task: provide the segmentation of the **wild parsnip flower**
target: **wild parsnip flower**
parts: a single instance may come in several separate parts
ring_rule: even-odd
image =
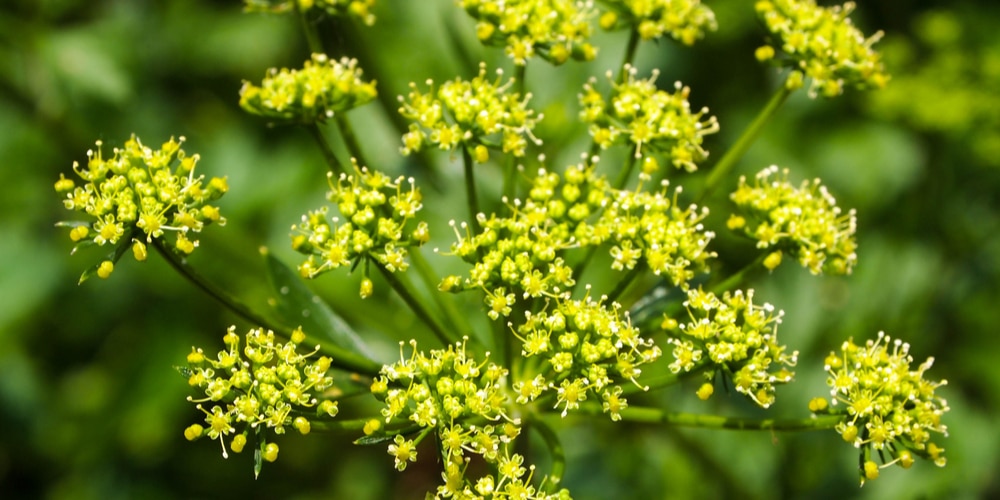
[[[174,234],[173,248],[187,255],[198,246],[198,241],[190,237],[211,223],[226,224],[217,207],[208,203],[221,197],[228,189],[226,179],[215,177],[205,183],[204,176],[196,176],[194,171],[200,155],[188,155],[181,147],[184,137],[167,141],[157,150],[144,146],[134,134],[121,148],[114,148],[112,158],[103,158],[102,141],[97,141],[97,151],[87,151],[88,161],[86,165],[73,164],[74,172],[86,183],[81,186],[61,175],[55,186],[57,192],[65,194],[64,205],[67,209],[84,213],[95,219],[91,221],[62,222],[61,226],[71,227],[70,237],[78,246],[94,244],[118,246],[114,259],[102,262],[95,271],[102,279],[110,275],[114,264],[131,243],[134,257],[140,261],[145,260],[147,253],[146,245],[168,233]]]
[[[329,206],[325,206],[302,217],[301,223],[292,226],[292,248],[309,256],[298,268],[302,277],[311,278],[342,266],[356,267],[359,260],[371,260],[390,272],[402,272],[408,269],[408,248],[424,244],[430,237],[427,222],[419,222],[411,229],[411,222],[422,207],[422,196],[413,179],[400,176],[394,180],[379,172],[360,167],[354,161],[354,175],[341,174],[335,181],[332,173],[327,174],[331,189],[327,197],[344,219],[328,217]],[[372,294],[372,282],[366,279],[361,284],[362,299]]]
[[[626,28],[636,30],[642,39],[647,40],[656,39],[667,35],[689,47],[704,36],[705,32],[717,30],[717,24],[713,11],[698,0],[606,0],[601,2],[608,10],[599,18],[601,27],[608,30]]]
[[[427,143],[436,145],[444,151],[464,147],[474,151],[476,161],[482,163],[488,158],[488,148],[500,146],[503,152],[519,157],[524,155],[528,140],[538,144],[542,142],[532,135],[532,130],[542,117],[527,106],[532,94],[521,95],[515,92],[509,92],[513,79],[501,84],[502,70],[496,70],[496,80],[488,80],[485,63],[481,63],[478,76],[469,81],[459,78],[446,82],[435,88],[433,80],[427,80],[426,84],[429,88],[425,94],[419,91],[415,82],[410,84],[411,90],[405,99],[400,95],[401,107],[398,111],[406,118],[414,121],[403,138],[402,154],[406,155],[419,150]]]
[[[708,271],[709,260],[717,255],[706,248],[714,237],[714,233],[705,229],[701,222],[708,216],[708,208],[694,205],[682,206],[677,201],[682,188],[675,188],[671,197],[668,193],[669,181],[662,180],[658,191],[650,192],[643,189],[644,181],[634,190],[614,190],[609,193],[605,209],[594,225],[594,234],[609,234],[614,245],[611,249],[612,268],[616,270],[633,269],[640,261],[656,275],[666,277],[676,286],[686,289],[696,273]]]
[[[349,17],[354,18],[369,26],[373,25],[376,19],[371,10],[375,4],[375,0],[244,0],[245,12],[284,13],[294,11],[297,3],[300,10],[307,11],[314,9],[323,10],[326,14],[336,17]]]
[[[797,189],[788,180],[788,169],[779,171],[778,166],[771,166],[757,173],[753,187],[741,176],[738,188],[730,196],[743,215],[732,215],[727,223],[732,230],[740,230],[757,241],[757,248],[790,253],[813,274],[850,274],[857,261],[856,248],[856,213],[853,208],[844,215],[826,188],[819,180],[805,181]],[[771,270],[781,262],[780,255],[772,253],[765,262]]]
[[[775,38],[770,45],[759,48],[756,55],[761,61],[773,58],[776,50],[780,50],[788,59],[786,63],[794,69],[787,84],[793,87],[802,85],[803,76],[811,78],[810,96],[821,94],[825,97],[839,96],[847,86],[859,89],[875,89],[884,87],[889,79],[880,56],[872,47],[882,36],[882,32],[876,32],[872,37],[867,37],[853,25],[848,17],[855,7],[854,2],[847,2],[843,6],[823,7],[816,5],[815,0],[759,0],[755,6],[759,18]]]
[[[547,303],[547,307],[538,312],[526,311],[523,324],[507,323],[522,344],[521,355],[527,358],[538,357],[545,361],[543,371],[533,378],[516,382],[513,386],[519,404],[526,404],[552,392],[555,399],[554,408],[561,409],[563,416],[576,409],[590,396],[603,403],[603,408],[612,420],[620,420],[620,411],[627,407],[627,401],[622,395],[622,381],[642,387],[638,381],[643,365],[657,361],[663,352],[649,339],[643,338],[638,328],[632,325],[628,312],[622,312],[619,303],[604,304],[603,299],[595,300],[588,296],[581,300],[572,300],[565,296]]]
[[[777,327],[781,322],[783,311],[776,311],[772,304],[754,305],[754,290],[725,292],[721,298],[710,292],[688,289],[685,303],[690,321],[679,322],[671,318],[665,318],[665,324],[679,329],[668,328],[674,359],[669,368],[673,373],[688,372],[698,369],[708,369],[710,377],[718,373],[731,379],[737,392],[745,395],[765,409],[775,401],[775,385],[792,382],[794,373],[787,368],[796,366],[798,351],[787,353],[786,347],[780,344],[777,337]],[[700,398],[707,399],[713,390],[703,387],[698,392]]]
[[[469,353],[464,340],[442,349],[432,350],[428,353],[418,351],[416,341],[409,342],[413,352],[408,357],[403,354],[401,345],[400,361],[384,366],[371,387],[372,393],[386,405],[381,411],[387,428],[411,423],[435,433],[441,448],[444,481],[437,490],[440,497],[511,496],[530,490],[532,496],[538,493],[530,483],[529,468],[522,467],[524,457],[513,452],[513,441],[520,433],[520,421],[508,416],[507,376],[509,371],[487,360],[478,361]],[[397,433],[388,449],[398,470],[404,470],[408,463],[416,460],[416,441]],[[467,467],[475,455],[496,469],[497,474],[478,477],[466,477]]]
[[[942,468],[946,464],[944,450],[932,441],[932,432],[947,436],[947,427],[940,421],[949,408],[946,400],[935,394],[936,389],[946,384],[946,381],[932,381],[924,378],[925,372],[931,368],[934,358],[929,358],[914,370],[909,367],[913,360],[909,352],[909,344],[879,332],[877,340],[869,340],[862,346],[855,344],[852,339],[844,342],[839,352],[831,352],[826,359],[824,368],[828,375],[827,382],[831,389],[830,405],[809,405],[814,412],[821,413],[844,414],[844,421],[837,425],[836,430],[845,440],[861,450],[861,482],[877,478],[879,469],[895,464],[907,469],[913,464],[914,455],[929,459]],[[878,455],[882,465],[874,463],[873,452]]]
[[[607,98],[595,88],[597,78],[591,78],[585,85],[579,99],[582,108],[580,116],[584,122],[590,124],[589,131],[594,140],[603,150],[615,144],[627,144],[634,148],[636,158],[657,154],[664,154],[675,167],[691,171],[697,170],[697,163],[707,158],[708,152],[701,147],[704,136],[718,132],[719,124],[715,116],[707,116],[707,107],[693,113],[688,98],[691,89],[676,81],[673,94],[657,88],[655,81],[659,73],[655,69],[649,79],[636,79],[636,68],[627,66],[627,79],[623,82],[614,82],[611,72],[606,75],[612,83],[612,90]]]
[[[646,192],[641,184],[634,191],[613,189],[605,178],[594,173],[593,166],[581,163],[567,168],[562,176],[540,167],[524,201],[516,199],[509,203],[510,215],[479,216],[478,223],[481,231],[474,235],[463,222],[464,236],[453,220],[458,240],[451,248],[450,252],[473,265],[466,279],[449,275],[439,286],[440,290],[454,292],[475,289],[485,291],[488,314],[493,320],[508,316],[516,301],[539,298],[555,298],[573,287],[576,281],[565,254],[569,249],[610,244],[611,265],[614,270],[632,269],[641,262],[655,274],[667,277],[677,286],[685,287],[696,272],[707,270],[708,261],[716,255],[706,248],[714,235],[700,224],[708,212],[695,206],[681,207],[677,204],[678,188],[670,198],[666,192],[668,184],[665,180],[657,192]]]
[[[195,424],[184,432],[189,441],[205,436],[221,441],[224,457],[228,457],[224,440],[230,434],[236,434],[231,443],[232,450],[237,453],[241,452],[251,434],[262,440],[265,435],[261,429],[271,430],[275,434],[284,434],[286,426],[291,426],[301,433],[306,435],[310,430],[309,418],[324,419],[334,417],[338,411],[337,401],[319,400],[314,394],[320,394],[333,385],[333,378],[327,375],[332,360],[324,356],[315,357],[316,351],[304,354],[297,351],[299,344],[306,338],[301,329],[295,330],[287,343],[277,342],[273,331],[253,328],[244,337],[245,344],[241,349],[241,340],[234,326],[229,328],[223,339],[226,348],[210,358],[198,347],[187,356],[189,379],[189,385],[203,392],[199,397],[188,397],[206,416],[207,429]],[[278,452],[277,445],[268,442],[264,459],[274,461]]]
[[[333,61],[323,54],[313,54],[300,70],[270,68],[259,86],[245,80],[240,91],[240,106],[249,113],[274,120],[295,123],[312,123],[333,117],[335,113],[344,112],[367,103],[374,99],[377,95],[375,82],[362,81],[362,72],[355,59],[343,58],[339,61]]]
[[[485,45],[504,47],[505,53],[516,65],[524,66],[531,57],[539,56],[556,65],[564,63],[570,58],[587,61],[595,58],[597,49],[588,42],[593,30],[589,21],[596,13],[592,1],[568,0],[457,0],[458,4],[472,17],[477,20],[476,35]]]

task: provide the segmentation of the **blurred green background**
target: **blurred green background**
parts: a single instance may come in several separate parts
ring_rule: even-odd
[[[100,252],[70,256],[71,241],[54,223],[69,217],[51,186],[99,139],[114,147],[134,133],[154,147],[171,136],[187,136],[186,151],[202,154],[202,173],[229,176],[231,191],[220,203],[230,224],[206,229],[193,263],[258,306],[268,295],[258,247],[266,245],[288,263],[298,262],[288,247],[288,229],[304,211],[321,205],[326,188],[322,158],[303,130],[270,126],[239,111],[236,95],[243,79],[259,81],[267,67],[299,67],[308,53],[294,18],[242,14],[240,1],[150,0],[6,0],[0,8],[0,380],[0,490],[5,498],[411,498],[439,480],[432,460],[397,474],[383,447],[354,448],[351,435],[283,436],[281,457],[254,482],[250,455],[222,459],[217,443],[184,441],[182,429],[201,418],[185,399],[187,383],[172,369],[194,345],[217,348],[228,324],[249,327],[171,271],[157,255],[142,265],[125,258],[110,279],[75,284],[80,273],[100,258]],[[821,177],[844,207],[858,208],[860,261],[853,277],[817,278],[790,264],[756,284],[758,297],[786,310],[782,339],[802,352],[797,383],[779,390],[776,415],[803,416],[808,398],[827,392],[820,359],[847,338],[872,338],[879,329],[910,342],[915,360],[936,357],[929,377],[949,379],[940,392],[949,402],[946,469],[919,462],[910,472],[892,468],[859,490],[855,452],[834,433],[777,434],[653,428],[574,420],[562,432],[570,464],[565,483],[580,498],[978,498],[1000,495],[1000,434],[994,425],[1000,404],[1000,274],[1000,81],[1000,7],[994,2],[861,1],[853,19],[867,33],[886,31],[880,46],[893,78],[887,90],[826,101],[795,94],[739,166],[751,174],[772,163],[792,169],[794,179]],[[362,55],[362,65],[391,103],[409,82],[473,75],[478,59],[507,66],[499,51],[480,48],[471,37],[472,23],[451,1],[378,0],[376,27],[327,30],[325,42]],[[692,106],[710,106],[723,128],[707,145],[718,156],[765,102],[778,76],[751,56],[763,35],[746,0],[706,1],[716,12],[720,30],[688,50],[663,42],[640,47],[640,75],[659,67],[662,87],[678,79],[692,87]],[[529,67],[528,84],[546,117],[539,129],[554,167],[574,161],[587,144],[575,117],[579,83],[619,64],[623,34],[601,34],[599,61],[551,70],[540,63]],[[369,316],[407,338],[409,326],[397,302],[356,300],[356,278],[334,273],[313,285],[364,334]],[[421,171],[399,156],[392,116],[375,103],[350,114],[372,164],[393,173]],[[438,174],[427,181],[427,210],[433,221],[452,217],[457,169],[444,154]],[[752,409],[719,400],[693,406],[690,386],[657,395],[671,408],[753,415]],[[722,266],[737,266],[747,258],[738,242],[717,240]],[[724,232],[725,211],[718,209],[707,223]],[[437,224],[438,237],[451,232]]]

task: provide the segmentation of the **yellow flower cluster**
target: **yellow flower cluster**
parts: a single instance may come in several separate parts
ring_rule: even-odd
[[[636,31],[644,41],[655,39],[668,35],[686,45],[690,46],[703,37],[707,31],[715,31],[717,25],[713,11],[698,0],[608,0],[601,2],[609,9],[599,18],[601,27],[609,30],[627,27]]]
[[[664,154],[675,167],[691,171],[697,170],[697,163],[707,158],[708,152],[701,147],[704,136],[718,132],[719,124],[714,116],[706,116],[709,109],[703,108],[693,113],[688,98],[691,89],[677,82],[673,93],[658,89],[655,83],[658,73],[655,69],[650,79],[637,79],[635,67],[628,67],[626,81],[612,84],[612,91],[606,99],[595,87],[595,77],[586,83],[579,99],[582,109],[579,115],[584,122],[590,124],[589,131],[595,142],[603,148],[619,143],[628,143],[634,148],[636,159],[653,153]],[[612,76],[608,72],[607,78],[612,81]]]
[[[883,88],[889,79],[879,53],[871,48],[882,36],[881,31],[868,38],[853,25],[848,17],[854,7],[854,2],[847,2],[843,6],[823,7],[816,5],[815,0],[760,0],[755,5],[758,15],[768,30],[776,37],[773,44],[789,58],[789,63],[794,69],[787,84],[794,88],[803,85],[803,77],[811,77],[810,96],[821,94],[826,97],[840,96],[846,86],[862,89]],[[763,61],[775,57],[775,47],[766,44],[757,50],[757,58]]]
[[[370,259],[389,272],[402,272],[408,268],[408,247],[422,245],[430,239],[428,223],[421,221],[411,231],[406,227],[422,207],[422,196],[413,179],[400,177],[394,180],[380,172],[358,167],[355,162],[353,175],[341,174],[334,182],[332,173],[327,175],[332,189],[327,196],[345,219],[342,223],[338,217],[328,218],[328,205],[302,216],[301,224],[293,225],[292,248],[309,256],[299,267],[300,275],[310,278],[342,266],[356,266],[359,259]],[[361,297],[366,298],[372,294],[371,281],[366,279],[361,284]]]
[[[571,57],[578,60],[593,60],[597,49],[588,42],[592,30],[589,19],[596,14],[591,1],[567,0],[457,0],[458,4],[477,21],[476,30],[477,37],[487,46],[504,46],[506,55],[517,65],[524,66],[531,57],[539,56],[554,64],[562,64]]]
[[[531,96],[507,92],[514,80],[501,84],[502,70],[497,70],[497,78],[491,82],[487,77],[486,65],[482,63],[477,77],[468,82],[460,78],[446,82],[435,89],[432,80],[425,82],[430,89],[425,94],[419,91],[414,83],[410,84],[411,90],[406,99],[400,97],[401,107],[398,111],[406,118],[413,121],[403,139],[402,154],[407,155],[421,149],[425,143],[436,144],[441,150],[453,150],[459,147],[465,147],[471,150],[475,161],[483,164],[489,157],[489,148],[499,145],[504,153],[509,153],[519,157],[524,155],[528,140],[541,144],[532,134],[532,130],[542,117],[526,106]]]
[[[817,413],[843,414],[846,419],[835,428],[842,438],[861,450],[862,481],[878,478],[879,468],[895,464],[907,469],[913,464],[915,455],[931,460],[938,466],[945,466],[944,450],[931,441],[931,433],[947,434],[947,427],[940,422],[943,414],[949,410],[946,400],[935,394],[935,390],[947,382],[924,379],[924,374],[933,364],[933,358],[929,358],[914,370],[909,367],[913,360],[909,352],[909,345],[897,339],[893,340],[880,331],[877,339],[860,346],[849,340],[843,343],[839,352],[831,352],[824,362],[832,395],[828,406],[823,399],[811,401],[810,406]],[[871,455],[874,450],[883,464],[878,466]]]
[[[730,196],[744,215],[731,215],[727,223],[730,229],[740,230],[757,241],[757,247],[775,250],[764,263],[771,269],[780,264],[780,252],[786,251],[797,257],[801,265],[814,274],[850,274],[857,260],[856,249],[856,215],[853,209],[844,215],[836,202],[818,179],[804,182],[797,188],[787,181],[788,171],[783,169],[779,179],[772,179],[779,171],[778,166],[771,166],[758,173],[753,186],[747,184],[745,176],[740,178],[739,187]]]
[[[669,341],[673,346],[674,361],[669,368],[674,373],[706,369],[711,379],[718,373],[731,379],[737,392],[745,395],[762,407],[767,408],[774,402],[775,385],[791,382],[794,374],[787,368],[796,365],[798,352],[786,353],[786,347],[778,343],[777,328],[783,315],[770,304],[753,305],[754,290],[726,292],[721,298],[710,292],[689,289],[685,303],[690,321],[680,323],[669,317],[664,319],[664,325],[672,336]],[[710,387],[699,390],[699,397],[706,399],[712,393]]]
[[[355,59],[344,58],[339,61],[329,60],[325,54],[313,54],[301,70],[271,68],[259,86],[245,81],[240,91],[240,106],[247,112],[270,119],[293,123],[312,123],[333,117],[336,112],[344,112],[367,103],[374,99],[377,95],[375,82],[366,82],[361,79],[362,73]]]
[[[661,191],[651,193],[643,190],[641,185],[635,191],[613,189],[603,177],[595,174],[592,166],[578,165],[567,168],[562,176],[544,169],[538,170],[526,200],[513,200],[509,217],[481,216],[478,222],[481,232],[463,236],[456,230],[459,241],[451,246],[451,252],[474,265],[467,278],[449,277],[440,285],[442,290],[482,289],[488,292],[486,298],[490,317],[507,316],[518,298],[512,291],[524,299],[560,296],[576,284],[573,273],[564,256],[566,249],[611,244],[612,268],[616,270],[632,269],[641,262],[655,274],[667,277],[675,285],[685,287],[697,271],[707,270],[708,260],[716,255],[706,248],[714,235],[700,224],[708,212],[695,206],[682,207],[665,193],[666,181]]]
[[[662,354],[661,349],[650,340],[642,337],[638,328],[633,326],[627,312],[622,313],[618,303],[606,305],[589,297],[582,300],[559,299],[549,303],[550,307],[538,312],[527,311],[525,322],[516,327],[515,333],[522,344],[521,355],[527,358],[540,357],[546,362],[543,369],[532,378],[516,382],[513,387],[519,404],[527,404],[554,391],[555,408],[561,408],[563,416],[579,407],[590,395],[599,396],[603,403],[603,409],[614,421],[621,418],[620,412],[628,406],[620,382],[629,382],[638,386],[641,366],[656,361]]]
[[[245,11],[250,12],[281,13],[293,11],[296,7],[304,11],[319,9],[334,17],[352,17],[371,27],[375,22],[376,18],[371,12],[376,0],[244,0]]]
[[[188,397],[205,415],[206,427],[196,423],[185,430],[186,439],[194,440],[204,436],[221,441],[223,456],[227,455],[224,438],[235,433],[229,447],[238,454],[243,450],[252,431],[265,453],[264,459],[273,462],[279,450],[274,442],[267,444],[264,429],[270,429],[276,434],[284,434],[286,426],[291,426],[302,434],[309,434],[311,427],[309,413],[315,415],[314,419],[333,418],[338,412],[338,402],[318,399],[313,393],[321,393],[333,385],[333,378],[327,375],[332,360],[324,356],[314,358],[315,351],[305,354],[297,352],[298,345],[306,338],[301,329],[295,330],[287,343],[278,343],[272,330],[252,329],[245,336],[245,346],[241,348],[241,341],[233,326],[223,338],[226,349],[218,353],[214,359],[205,355],[201,349],[193,349],[187,358],[188,364],[189,385],[203,391],[203,397]],[[211,405],[210,411],[203,404]]]
[[[93,217],[93,221],[62,222],[61,226],[71,227],[70,238],[79,245],[120,245],[112,258],[103,262],[95,272],[105,279],[113,269],[113,265],[131,243],[136,260],[145,260],[147,253],[146,245],[170,232],[175,235],[174,248],[185,254],[191,253],[199,244],[190,238],[190,234],[200,232],[205,225],[213,223],[226,224],[217,207],[209,204],[229,190],[225,178],[213,178],[205,184],[203,176],[195,176],[195,168],[200,155],[187,155],[181,147],[184,138],[167,140],[157,151],[144,145],[134,135],[120,148],[114,148],[112,158],[104,158],[99,140],[96,151],[88,151],[87,165],[73,164],[74,172],[86,183],[81,186],[61,175],[55,186],[56,191],[65,194],[64,205],[67,209],[84,213]]]
[[[437,489],[439,498],[483,498],[487,497],[534,498],[557,498],[544,494],[531,483],[534,466],[523,467],[524,456],[514,452],[513,441],[521,434],[520,422],[507,416],[508,397],[506,387],[508,370],[488,361],[479,362],[468,352],[464,340],[427,354],[417,350],[416,341],[411,341],[412,353],[408,359],[401,351],[400,361],[384,366],[379,377],[371,385],[372,394],[386,405],[380,412],[385,419],[385,425],[369,425],[365,432],[371,436],[394,437],[387,452],[394,457],[395,467],[401,471],[417,459],[416,445],[430,432],[435,433],[440,447],[444,482]],[[494,472],[471,479],[469,465],[475,456],[487,463]],[[416,439],[409,439],[400,432],[385,430],[405,424],[415,424],[422,432],[414,430],[409,433],[418,435]]]

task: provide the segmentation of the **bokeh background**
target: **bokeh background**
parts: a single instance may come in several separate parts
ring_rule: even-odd
[[[249,454],[222,459],[216,442],[185,442],[181,432],[200,415],[185,400],[187,384],[173,369],[195,345],[217,349],[228,324],[249,327],[175,274],[155,255],[142,265],[125,258],[110,279],[76,284],[79,273],[100,259],[100,253],[69,254],[71,241],[54,223],[69,217],[51,186],[100,139],[112,147],[135,133],[152,146],[183,134],[187,151],[200,153],[203,174],[229,176],[231,191],[220,203],[229,225],[207,228],[192,262],[251,303],[262,307],[269,293],[258,248],[265,245],[286,262],[297,262],[288,247],[288,229],[304,211],[321,205],[326,187],[322,158],[303,130],[270,126],[239,111],[236,95],[243,79],[259,81],[268,67],[298,67],[309,54],[294,18],[243,13],[236,0],[5,0],[0,7],[0,491],[5,498],[411,498],[438,479],[431,460],[397,474],[383,447],[352,447],[352,435],[283,436],[281,458],[254,481]],[[847,338],[868,339],[881,330],[910,342],[917,362],[934,355],[930,377],[949,379],[940,392],[949,402],[946,469],[919,462],[912,470],[888,469],[878,480],[858,489],[855,452],[832,431],[800,434],[743,433],[621,425],[572,419],[562,433],[570,462],[565,483],[580,498],[979,498],[1000,495],[1000,435],[995,424],[1000,401],[1000,141],[1000,5],[990,1],[861,1],[853,18],[865,32],[886,31],[880,46],[893,79],[885,91],[826,100],[795,94],[738,167],[749,175],[772,163],[792,169],[794,179],[821,177],[843,206],[859,210],[859,266],[848,278],[817,278],[790,264],[755,284],[759,297],[785,310],[783,341],[802,351],[797,383],[779,390],[776,415],[804,415],[808,398],[827,392],[820,359]],[[360,55],[367,75],[376,79],[388,106],[370,105],[349,114],[371,163],[390,172],[417,174],[426,185],[428,214],[439,222],[455,216],[457,170],[446,154],[432,157],[440,165],[433,176],[399,155],[392,103],[409,82],[474,75],[476,60],[510,66],[498,52],[481,48],[471,36],[472,23],[451,0],[378,0],[376,28],[325,29],[325,43]],[[659,67],[662,87],[678,79],[692,87],[692,105],[710,107],[723,126],[707,145],[718,156],[761,107],[778,80],[775,71],[759,66],[751,55],[764,36],[752,13],[752,1],[714,0],[720,30],[690,49],[663,42],[641,46],[638,61],[642,74]],[[570,63],[556,71],[537,63],[529,68],[528,85],[546,116],[539,130],[553,165],[572,163],[587,144],[576,117],[575,95],[584,79],[617,66],[625,41],[621,33],[600,35],[601,57],[592,64]],[[381,346],[410,335],[409,318],[387,296],[361,304],[356,298],[356,278],[337,273],[313,284],[361,333],[388,328]],[[753,409],[718,398],[693,406],[690,386],[658,395],[671,408],[753,415]],[[737,243],[719,238],[721,264],[734,266],[748,258]],[[717,210],[708,223],[723,229],[725,210]]]

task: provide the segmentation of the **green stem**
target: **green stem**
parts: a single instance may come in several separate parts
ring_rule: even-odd
[[[410,251],[411,261],[418,274],[425,285],[430,291],[432,296],[453,329],[460,330],[463,335],[472,336],[472,328],[466,317],[460,314],[453,301],[446,298],[444,293],[437,291],[437,286],[440,280],[422,253],[417,248]]]
[[[667,424],[679,426],[734,430],[800,431],[823,430],[833,429],[836,425],[844,420],[845,415],[827,415],[796,419],[765,419],[684,413],[673,413],[654,408],[636,407],[629,407],[621,411],[622,421],[652,424]],[[592,414],[602,414],[602,409],[595,405],[581,406],[581,410]]]
[[[364,166],[369,165],[365,157],[352,127],[346,116],[342,113],[336,113],[334,118],[343,138],[349,154],[356,160],[359,165]]]
[[[397,276],[397,274],[389,271],[379,262],[375,260],[370,260],[381,273],[390,285],[411,309],[412,309],[419,319],[427,325],[443,344],[450,345],[456,342],[458,338],[452,335],[448,335],[445,329],[435,320],[421,300],[413,293],[412,288],[404,275]]]
[[[153,245],[174,269],[198,288],[213,298],[228,309],[252,324],[273,331],[286,338],[290,338],[293,330],[283,325],[277,324],[255,312],[241,301],[207,279],[190,266],[186,259],[165,246],[160,238],[153,239]],[[336,367],[370,376],[376,376],[382,368],[380,364],[335,345],[307,335],[304,343],[319,346],[320,351],[331,358]]]
[[[311,53],[317,53],[321,54],[325,53],[316,28],[307,18],[306,12],[301,7],[298,2],[293,2],[295,6],[302,29]]]
[[[761,111],[733,145],[714,167],[708,176],[699,199],[699,203],[705,200],[711,193],[732,170],[753,143],[762,129],[783,103],[791,94],[793,90],[783,83]]]
[[[468,207],[470,214],[470,223],[479,228],[479,223],[477,217],[480,211],[476,186],[473,160],[467,147],[462,146],[462,149],[465,183]]]
[[[617,301],[619,298],[641,273],[648,269],[648,265],[644,259],[642,259],[628,271],[626,275],[619,280],[615,287],[607,296],[609,302]]]
[[[525,79],[526,75],[526,65],[514,65],[514,89],[515,93],[519,94],[523,100],[525,94],[526,88],[526,83]]]
[[[549,493],[554,493],[555,489],[561,481],[565,471],[566,463],[565,451],[558,437],[550,425],[542,419],[532,419],[533,427],[545,442],[549,450],[552,462],[551,472],[549,476],[550,482],[546,485]]]
[[[640,159],[640,157],[636,154],[638,150],[638,145],[632,150],[632,161],[629,162],[626,167],[620,170],[614,184],[614,188],[620,190],[624,189],[628,182],[628,180],[634,170]]]
[[[731,275],[724,280],[715,284],[710,287],[710,291],[715,294],[720,294],[736,287],[745,281],[747,277],[753,273],[758,272],[764,268],[762,264],[763,260],[767,257],[768,253],[763,253],[756,259],[737,272]]]
[[[318,123],[314,123],[306,126],[309,131],[316,141],[331,172],[335,175],[346,173],[342,163],[337,158],[335,154],[323,133]]]
[[[625,53],[619,74],[617,80],[618,83],[623,83],[627,80],[628,74],[628,67],[633,65],[633,64],[640,38],[639,34],[637,29],[633,28],[630,32],[629,38],[627,44]]]

